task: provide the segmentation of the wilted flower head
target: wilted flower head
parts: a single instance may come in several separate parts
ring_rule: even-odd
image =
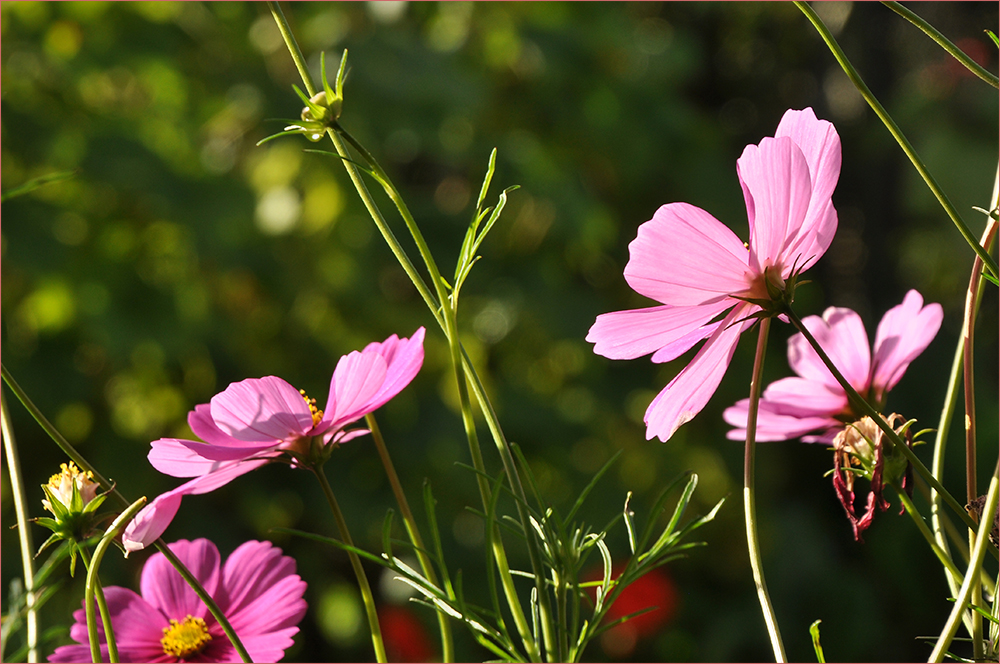
[[[206,538],[193,541],[182,540],[168,545],[214,600],[255,662],[278,662],[291,645],[307,606],[303,596],[307,585],[295,572],[295,561],[269,542],[249,541],[237,548],[222,565],[217,547]],[[160,552],[148,558],[142,572],[140,595],[129,589],[115,586],[105,587],[104,592],[121,662],[238,662],[241,658],[207,607]],[[60,646],[49,658],[49,662],[83,662],[91,660],[85,610],[75,611],[70,635],[79,645]],[[103,658],[109,658],[102,622],[97,622]]]
[[[382,406],[409,384],[422,366],[424,330],[422,326],[408,339],[393,335],[383,342],[376,342],[340,358],[332,376],[326,408],[319,410],[314,400],[282,379],[274,376],[235,382],[211,399],[211,403],[197,406],[188,416],[189,427],[205,442],[176,439],[160,439],[151,443],[150,462],[160,472],[177,477],[194,477],[190,481],[157,497],[137,514],[123,534],[124,548],[130,552],[144,548],[162,534],[177,512],[183,496],[209,492],[258,467],[276,460],[283,460],[302,467],[318,467],[328,458],[335,446],[367,433],[367,428],[347,430],[347,426]]]
[[[884,486],[899,481],[902,489],[912,494],[911,468],[906,458],[899,452],[890,452],[886,449],[885,434],[872,418],[866,416],[859,421],[849,424],[839,431],[834,438],[834,462],[833,485],[850,522],[857,541],[862,541],[861,533],[870,526],[875,514],[876,507],[882,511],[888,510],[889,504],[883,495]],[[864,513],[858,518],[854,506],[854,485],[857,474],[870,481],[870,488]],[[894,413],[885,421],[902,437],[908,446],[912,443],[909,428],[900,415]]]
[[[652,353],[652,362],[668,362],[682,355],[703,339],[707,339],[693,360],[656,396],[646,411],[647,438],[669,439],[677,428],[700,412],[721,382],[740,336],[757,318],[778,315],[791,299],[797,275],[815,263],[827,251],[837,226],[837,215],[830,199],[839,178],[841,159],[839,136],[831,123],[819,119],[810,109],[786,111],[773,137],[766,137],[757,145],[748,145],[737,162],[737,173],[744,195],[749,223],[749,240],[745,245],[730,229],[703,209],[684,203],[671,203],[658,208],[652,219],[639,227],[637,237],[629,244],[630,258],[623,275],[634,290],[663,304],[648,308],[600,314],[588,333],[587,340],[595,344],[594,352],[612,359],[631,359]]]

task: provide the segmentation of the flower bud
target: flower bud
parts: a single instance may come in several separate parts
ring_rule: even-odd
[[[66,512],[80,512],[92,501],[96,498],[99,486],[93,479],[93,474],[89,471],[80,471],[73,462],[61,464],[61,472],[51,476],[47,485],[43,485],[43,490],[49,498],[41,501],[44,508],[54,514],[58,515],[57,509],[53,508],[52,501],[57,501]]]

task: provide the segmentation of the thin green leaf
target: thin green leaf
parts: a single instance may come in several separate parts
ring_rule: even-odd
[[[430,528],[432,544],[434,548],[432,559],[437,563],[439,575],[441,575],[444,587],[450,596],[454,596],[454,590],[451,581],[448,568],[445,562],[442,542],[435,509],[436,502],[432,493],[430,482],[426,478],[423,487],[423,495],[425,510]]]
[[[998,41],[998,39],[997,35],[990,30],[985,30],[985,31],[997,47],[1000,48],[1000,41]]]
[[[673,534],[676,527],[679,521],[691,499],[698,482],[698,474],[692,473],[688,482],[683,491],[681,496],[678,500],[671,518],[668,524],[661,534],[656,543],[644,554],[640,555],[640,561],[651,556],[655,558],[656,553],[664,547]]]
[[[819,626],[822,621],[818,619],[810,625],[809,631],[811,636],[813,648],[817,658],[817,662],[824,664],[826,662],[820,640],[820,635]]]
[[[487,170],[476,205],[477,214],[486,198],[495,170],[497,152],[497,148],[494,147],[490,155]]]
[[[660,494],[651,511],[647,522],[637,545],[637,550],[644,549],[652,534],[660,514],[665,510],[667,500],[674,490],[692,474],[692,471],[686,471],[680,475]]]
[[[636,545],[633,518],[634,514],[629,508],[629,502],[632,496],[632,492],[628,491],[623,510],[623,519],[626,526],[631,555],[636,553]]]
[[[0,195],[0,202],[8,200],[12,198],[24,195],[41,187],[50,184],[66,180],[74,176],[81,171],[78,169],[72,169],[74,170],[60,171],[36,177],[21,185]]]
[[[352,552],[370,561],[387,568],[395,570],[395,566],[385,559],[353,546],[347,544],[339,540],[300,530],[280,527],[274,527],[269,531],[299,536],[315,541],[331,545],[348,552]]]
[[[624,450],[618,450],[595,474],[588,484],[583,490],[575,502],[565,519],[567,523],[571,522],[592,490],[604,475],[619,458],[623,454]]]

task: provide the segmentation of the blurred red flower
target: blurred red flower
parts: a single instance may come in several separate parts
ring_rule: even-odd
[[[379,609],[378,614],[387,656],[390,662],[423,662],[434,661],[436,654],[424,625],[408,606],[384,606]]]
[[[608,630],[601,635],[600,642],[606,654],[613,659],[621,659],[633,653],[640,639],[658,634],[664,626],[672,620],[678,607],[679,597],[674,583],[663,567],[649,572],[624,589],[607,611],[605,622],[609,623],[648,607],[657,607]],[[624,568],[624,563],[612,567],[612,577],[617,578]],[[602,578],[603,570],[598,569],[587,577],[593,581]],[[596,589],[591,589],[592,599],[596,598]]]

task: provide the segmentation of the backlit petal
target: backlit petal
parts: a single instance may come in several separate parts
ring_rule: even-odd
[[[850,384],[861,393],[868,389],[871,357],[867,335],[860,317],[852,310],[846,308],[828,307],[822,317],[808,316],[801,321]],[[788,361],[792,369],[802,377],[823,383],[834,389],[842,389],[836,380],[803,335],[795,334],[788,341]]]
[[[755,438],[756,442],[769,442],[795,439],[814,431],[825,430],[838,424],[837,420],[825,416],[802,417],[782,414],[776,411],[771,403],[761,399],[758,410],[757,429]],[[745,440],[749,405],[749,399],[743,399],[724,411],[723,418],[727,423],[735,427],[727,433],[727,438],[734,440]]]
[[[612,312],[599,315],[587,334],[586,341],[596,344],[593,352],[611,359],[632,359],[668,348],[670,353],[676,350],[675,357],[685,352],[701,339],[711,335],[715,328],[705,326],[718,314],[735,304],[734,300],[725,299],[711,304],[681,307],[664,305],[640,309]]]
[[[630,286],[639,293],[665,304],[676,305],[695,305],[719,300],[729,294],[744,291],[749,284],[748,251],[733,231],[702,209],[685,203],[672,203],[659,208],[651,220],[639,226],[637,236],[629,245],[630,259],[623,273]]]
[[[943,316],[941,304],[933,303],[923,306],[923,298],[916,290],[910,290],[906,295],[903,302],[885,313],[878,327],[875,340],[872,385],[879,396],[894,387],[902,377],[910,363],[923,352],[939,331]]]
[[[737,170],[747,204],[750,226],[750,264],[758,274],[766,267],[779,264],[788,268],[793,259],[784,252],[799,233],[809,207],[812,189],[808,165],[802,152],[790,137],[766,138],[758,145],[748,145],[737,162]]]
[[[222,462],[249,459],[276,447],[277,443],[267,442],[252,444],[244,443],[239,447],[232,445],[216,445],[180,439],[160,439],[152,442],[148,458],[152,466],[161,473],[176,477],[197,477],[218,470]]]
[[[215,423],[222,432],[242,441],[256,442],[289,440],[303,435],[313,427],[312,417],[304,398],[295,388],[279,377],[268,376],[260,379],[248,379],[232,384],[223,392],[211,399],[211,415]]]
[[[694,358],[654,399],[646,411],[647,439],[657,437],[665,443],[680,426],[689,421],[703,408],[714,393],[727,369],[742,330],[741,324],[730,324],[746,315],[751,309],[750,305],[742,304],[729,313],[715,332],[705,343]]]

